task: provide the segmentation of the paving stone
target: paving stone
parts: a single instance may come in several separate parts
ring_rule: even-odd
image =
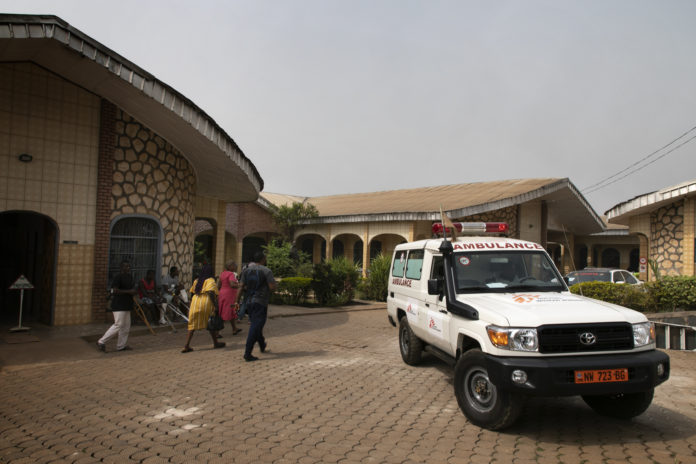
[[[243,340],[235,341],[226,335],[227,348],[213,351],[203,336],[194,339],[194,353],[180,355],[183,336],[131,336],[134,351],[125,356],[93,356],[93,346],[85,341],[85,358],[44,364],[29,364],[0,370],[0,462],[92,462],[189,463],[193,462],[288,463],[490,463],[582,464],[619,462],[686,464],[696,461],[696,374],[692,372],[696,353],[671,352],[673,380],[657,388],[654,403],[645,414],[631,421],[616,421],[598,416],[578,398],[536,398],[529,401],[519,423],[500,433],[481,429],[467,422],[454,399],[451,368],[428,356],[415,368],[402,363],[398,350],[397,331],[386,323],[383,310],[270,319],[265,332],[273,349],[254,364],[242,361]]]

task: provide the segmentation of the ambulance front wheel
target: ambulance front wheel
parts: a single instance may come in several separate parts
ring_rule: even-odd
[[[526,398],[522,395],[500,390],[490,381],[486,367],[485,358],[482,352],[477,349],[472,349],[461,355],[455,367],[455,376],[454,380],[455,394],[460,408],[469,421],[478,426],[492,430],[499,430],[510,426],[519,416],[522,411]]]
[[[415,335],[411,329],[406,315],[399,320],[399,345],[402,358],[405,363],[409,365],[414,365],[418,364],[421,358],[423,347],[423,342]]]

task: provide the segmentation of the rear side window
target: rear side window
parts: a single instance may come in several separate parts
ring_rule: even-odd
[[[404,277],[404,272],[406,265],[406,261],[407,251],[397,251],[394,257],[392,271],[392,276],[397,277]]]
[[[423,261],[424,254],[424,250],[411,250],[408,256],[407,260],[405,277],[408,279],[418,280],[421,278]]]

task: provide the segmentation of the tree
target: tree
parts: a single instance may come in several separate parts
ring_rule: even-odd
[[[289,277],[298,275],[298,268],[304,264],[309,262],[309,258],[307,254],[297,250],[293,255],[291,243],[287,242],[283,242],[274,240],[268,245],[263,247],[266,254],[267,265],[272,271],[275,277]]]
[[[309,203],[294,202],[290,205],[272,206],[272,219],[278,227],[284,240],[289,243],[293,242],[295,232],[302,222],[308,219],[319,217],[318,211],[315,206]]]

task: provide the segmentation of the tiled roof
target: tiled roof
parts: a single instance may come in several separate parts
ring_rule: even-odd
[[[417,220],[434,220],[439,218],[440,206],[451,218],[458,218],[518,205],[529,201],[538,200],[546,201],[551,215],[558,224],[573,225],[578,233],[593,233],[603,231],[603,222],[568,179],[542,178],[494,181],[361,193],[313,197],[303,197],[262,192],[261,197],[275,205],[287,204],[297,201],[307,201],[318,209],[321,218],[313,222],[351,222]]]

